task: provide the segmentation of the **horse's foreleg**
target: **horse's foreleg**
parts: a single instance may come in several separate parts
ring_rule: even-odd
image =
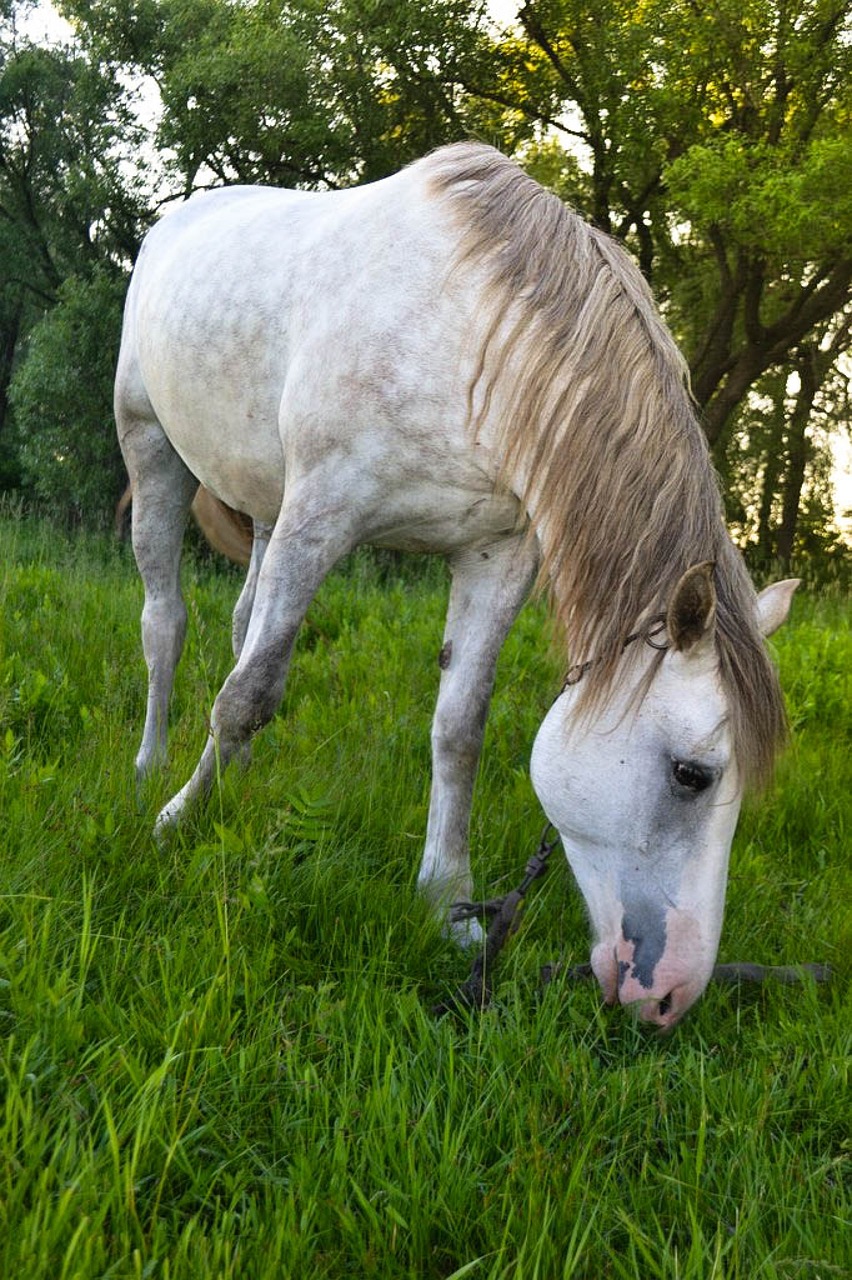
[[[253,734],[272,718],[281,700],[295,636],[315,592],[330,569],[353,545],[352,535],[338,511],[294,495],[285,502],[258,570],[255,597],[239,658],[216,698],[210,720],[210,735],[193,776],[160,813],[156,828],[160,832],[178,822],[187,807],[208,793],[220,769],[245,748]]]
[[[141,624],[143,650],[148,672],[147,708],[142,742],[136,758],[137,779],[141,781],[166,758],[168,704],[186,632],[186,610],[180,587],[180,561],[187,514],[198,485],[155,421],[137,424],[122,436],[122,446],[132,485],[132,545],[145,592]]]
[[[508,632],[532,584],[537,565],[534,544],[517,535],[485,548],[465,551],[451,559],[452,581],[441,659],[441,679],[432,729],[433,777],[425,848],[417,884],[443,912],[453,900],[469,898],[471,890],[468,834],[472,795],[498,655]],[[467,924],[454,927],[461,941],[476,941],[479,926]]]

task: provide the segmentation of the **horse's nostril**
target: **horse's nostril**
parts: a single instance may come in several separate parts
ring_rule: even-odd
[[[659,1016],[665,1016],[670,1012],[672,1005],[672,993],[670,992],[659,1001]]]

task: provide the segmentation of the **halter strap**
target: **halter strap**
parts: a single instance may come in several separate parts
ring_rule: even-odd
[[[665,652],[669,647],[668,643],[664,641],[660,642],[659,638],[666,630],[666,615],[658,614],[650,619],[647,626],[632,633],[626,638],[622,647],[622,653],[631,644],[641,639],[650,647],[658,651]],[[598,663],[599,659],[592,659],[572,665],[568,670],[560,690],[560,694],[570,687],[579,683],[588,670]]]

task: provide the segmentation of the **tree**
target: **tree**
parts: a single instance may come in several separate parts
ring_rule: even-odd
[[[139,136],[121,86],[74,49],[37,47],[17,34],[14,24],[16,5],[9,4],[0,55],[0,478],[6,487],[22,482],[17,437],[11,428],[11,387],[26,360],[30,333],[60,300],[66,280],[84,281],[102,271],[116,278],[125,275],[135,255],[142,229],[140,187],[127,166],[128,151]],[[81,369],[79,396],[86,397],[89,374]],[[40,430],[40,424],[29,418],[28,430]]]
[[[116,440],[112,406],[112,387],[120,332],[125,283],[121,277],[100,269],[83,278],[69,276],[59,287],[57,301],[35,325],[29,337],[27,357],[17,369],[11,385],[11,398],[15,413],[19,463],[27,490],[50,505],[57,515],[102,527],[111,521],[117,496],[126,483],[123,463]]]
[[[808,0],[794,9],[787,0],[723,0],[709,8],[684,0],[530,0],[520,8],[516,32],[489,37],[482,0],[439,0],[426,8],[406,0],[152,0],[65,0],[98,58],[154,76],[164,100],[159,141],[172,149],[185,191],[205,173],[212,182],[264,180],[299,186],[335,186],[378,177],[440,142],[475,132],[518,152],[533,171],[571,196],[596,223],[632,247],[687,349],[710,443],[718,442],[750,387],[844,308],[852,295],[852,158],[848,144],[851,43],[846,37],[849,0]],[[553,136],[564,139],[561,164],[555,164]]]
[[[831,438],[849,422],[849,380],[836,363],[836,354],[846,340],[846,325],[837,326],[832,341],[817,337],[797,350],[792,367],[770,371],[758,382],[756,391],[739,409],[736,422],[719,457],[727,494],[729,514],[754,564],[764,568],[777,561],[788,567],[793,559],[818,553],[835,558],[843,552],[833,520],[833,498],[831,482]]]
[[[632,247],[685,348],[708,439],[722,459],[738,416],[753,391],[773,372],[799,370],[798,394],[790,436],[778,482],[787,494],[779,552],[788,556],[795,537],[795,502],[803,483],[804,442],[811,408],[848,349],[852,270],[852,151],[849,140],[852,45],[847,0],[723,0],[712,6],[697,6],[689,0],[651,0],[640,7],[615,0],[529,0],[518,12],[519,31],[501,45],[494,74],[467,87],[496,114],[547,142],[527,146],[530,167],[583,207],[597,224]],[[562,137],[570,160],[559,167],[551,138]]]
[[[64,11],[80,25],[81,37],[100,62],[152,76],[163,100],[158,143],[171,154],[171,169],[184,194],[201,184],[262,181],[297,187],[337,187],[382,176],[442,142],[465,135],[466,127],[460,108],[462,67],[484,45],[484,0],[438,0],[427,6],[408,0],[256,0],[250,4],[220,0],[65,0]]]

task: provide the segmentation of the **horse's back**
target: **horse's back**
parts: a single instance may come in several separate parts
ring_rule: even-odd
[[[336,452],[367,458],[386,491],[405,484],[413,468],[431,488],[430,503],[457,484],[463,509],[472,488],[479,503],[492,482],[468,440],[467,419],[470,360],[465,341],[473,304],[452,281],[457,237],[448,215],[428,193],[428,169],[416,166],[378,184],[334,193],[295,193],[266,188],[228,188],[193,198],[151,230],[140,255],[128,300],[122,365],[126,387],[143,387],[162,429],[198,478],[228,504],[270,522],[278,515],[287,477]],[[389,515],[389,523],[423,520],[413,509],[424,495]],[[393,542],[395,531],[369,526],[370,539]]]

